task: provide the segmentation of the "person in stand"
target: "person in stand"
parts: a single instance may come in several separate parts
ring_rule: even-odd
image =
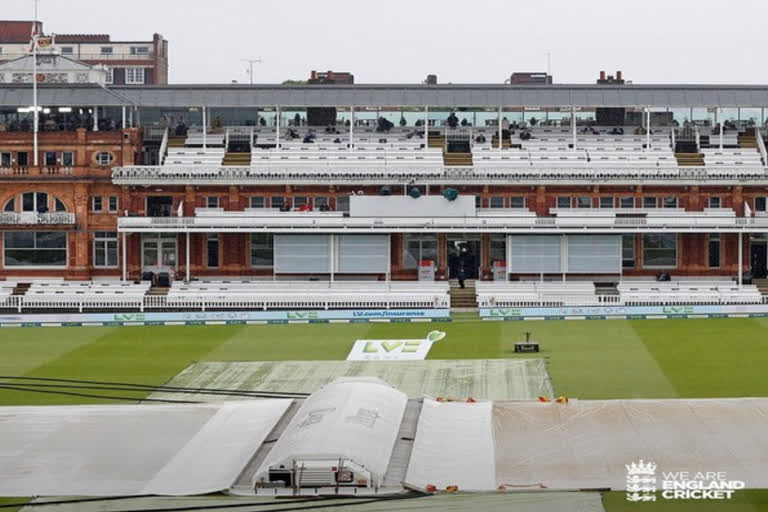
[[[298,126],[297,127],[301,125],[301,117],[299,113],[296,113],[293,120],[294,124],[294,126]]]
[[[458,269],[457,274],[457,278],[460,288],[464,289],[465,288],[465,284],[466,274],[463,263],[461,263]]]

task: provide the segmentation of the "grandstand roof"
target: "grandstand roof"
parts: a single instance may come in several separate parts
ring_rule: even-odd
[[[500,105],[538,107],[701,107],[768,107],[768,86],[758,85],[555,85],[456,84],[436,85],[405,84],[309,85],[243,85],[239,84],[127,86],[117,86],[109,88],[131,101],[127,101],[117,96],[102,99],[94,97],[92,88],[72,84],[41,88],[41,103],[51,105],[90,105],[117,106],[133,102],[146,107],[182,107],[206,105],[210,107],[283,106],[348,106],[369,107],[400,106],[450,108],[456,107],[495,108]],[[31,87],[14,84],[0,86],[0,103],[7,105],[26,105],[30,101]]]

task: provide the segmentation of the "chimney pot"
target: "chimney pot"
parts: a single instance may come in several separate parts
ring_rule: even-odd
[[[622,79],[622,70],[621,72],[620,70],[616,72],[616,77],[617,81],[621,81]]]
[[[600,71],[600,80],[603,81],[606,79],[606,72],[604,71]]]

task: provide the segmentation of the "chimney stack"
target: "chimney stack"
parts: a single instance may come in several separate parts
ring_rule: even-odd
[[[619,82],[623,81],[622,80],[622,70],[621,72],[620,70],[616,72],[616,80]]]
[[[600,71],[600,80],[603,81],[606,79],[606,72],[604,71]]]
[[[316,80],[317,78],[317,74],[316,70],[312,70],[310,79],[312,80]]]

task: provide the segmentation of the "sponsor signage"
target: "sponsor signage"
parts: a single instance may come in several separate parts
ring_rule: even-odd
[[[480,308],[480,316],[486,318],[513,318],[536,317],[577,317],[646,316],[651,315],[670,316],[709,315],[748,314],[763,314],[768,313],[768,304],[745,304],[743,305],[692,305],[648,306],[607,306],[536,307]]]
[[[356,340],[346,360],[360,361],[373,360],[421,360],[425,359],[433,343],[445,337],[447,333],[440,331],[432,331],[423,339],[387,340]]]
[[[305,321],[334,320],[367,321],[371,319],[420,319],[447,318],[451,315],[447,308],[437,309],[362,310],[316,310],[276,311],[207,311],[185,312],[140,312],[118,313],[83,313],[61,314],[0,314],[0,324],[32,322],[36,323],[97,322],[112,322],[119,323],[215,321]]]

